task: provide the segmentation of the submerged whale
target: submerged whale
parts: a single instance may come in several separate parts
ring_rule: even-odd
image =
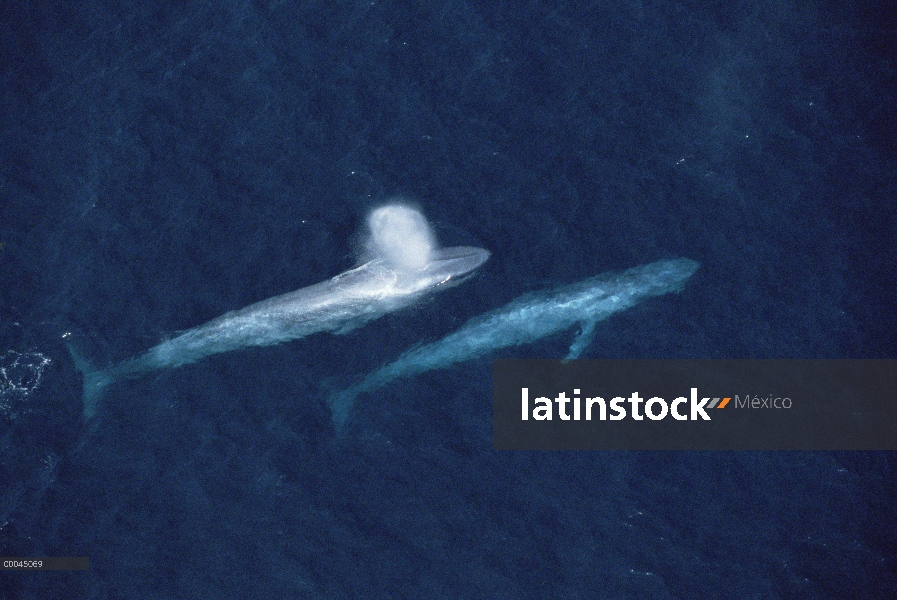
[[[93,370],[69,344],[76,366],[84,375],[84,397],[83,412],[86,419],[94,417],[102,390],[113,382],[138,376],[148,371],[185,365],[211,355],[252,346],[267,346],[301,338],[319,332],[346,333],[386,314],[407,306],[427,295],[459,283],[487,260],[491,254],[486,249],[463,246],[437,249],[429,226],[418,210],[399,204],[392,204],[375,209],[368,218],[369,236],[365,249],[366,262],[329,280],[235,310],[159,344],[142,354],[101,370]]]
[[[579,282],[521,296],[505,306],[472,319],[455,332],[438,341],[409,350],[390,363],[370,373],[354,386],[331,394],[327,399],[337,433],[341,432],[350,414],[356,398],[359,394],[372,391],[394,380],[449,366],[455,363],[472,359],[502,348],[527,344],[578,325],[581,329],[570,346],[567,359],[576,359],[591,342],[596,323],[645,299],[681,290],[685,282],[699,267],[699,263],[688,259],[661,260],[619,273],[607,273]]]

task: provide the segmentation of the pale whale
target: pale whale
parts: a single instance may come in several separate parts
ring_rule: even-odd
[[[443,369],[455,363],[472,359],[503,348],[527,344],[578,325],[581,329],[569,349],[566,359],[576,359],[591,342],[596,323],[645,299],[681,290],[685,282],[700,266],[697,262],[687,259],[661,260],[619,273],[609,273],[552,289],[523,295],[505,306],[472,319],[455,332],[438,341],[408,350],[392,362],[370,373],[355,385],[329,395],[327,402],[331,409],[334,426],[338,434],[342,431],[358,395],[375,390],[394,380],[436,369]]]
[[[98,401],[104,388],[116,381],[138,376],[149,371],[189,364],[211,355],[252,346],[267,346],[301,338],[319,332],[346,333],[386,314],[407,306],[427,295],[457,284],[484,263],[491,255],[486,249],[463,246],[438,249],[434,247],[432,235],[422,215],[414,209],[401,205],[388,205],[372,212],[369,218],[370,236],[366,248],[368,262],[320,283],[262,301],[228,313],[161,343],[142,354],[102,370],[94,370],[68,345],[77,366],[84,376],[84,415],[87,420],[95,415]]]

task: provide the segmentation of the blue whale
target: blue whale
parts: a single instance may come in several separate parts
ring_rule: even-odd
[[[485,249],[466,246],[435,248],[427,223],[417,210],[401,205],[390,205],[374,210],[369,219],[371,233],[367,252],[370,260],[359,266],[320,283],[262,301],[228,313],[161,343],[142,354],[101,370],[95,370],[68,345],[76,366],[84,375],[83,414],[87,420],[94,416],[103,390],[112,383],[158,369],[177,367],[195,362],[207,356],[253,346],[267,346],[298,339],[319,332],[344,334],[386,314],[410,305],[425,296],[458,284],[485,262],[491,254]]]
[[[505,306],[472,319],[455,332],[438,341],[409,350],[391,362],[365,376],[358,384],[329,395],[327,401],[331,409],[334,426],[338,433],[342,430],[358,395],[375,390],[396,379],[413,376],[430,370],[446,368],[455,363],[473,359],[499,349],[531,343],[543,338],[578,326],[579,332],[570,346],[566,359],[575,359],[591,343],[596,323],[649,298],[681,290],[685,282],[700,266],[697,262],[684,258],[656,262],[632,268],[621,273],[606,273],[575,283],[523,295]]]

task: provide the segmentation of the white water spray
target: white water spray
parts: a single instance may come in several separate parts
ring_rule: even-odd
[[[404,271],[418,270],[429,264],[435,244],[434,237],[428,223],[421,213],[410,207],[398,204],[382,206],[369,214],[368,223],[370,231],[369,252],[389,262],[397,269]]]

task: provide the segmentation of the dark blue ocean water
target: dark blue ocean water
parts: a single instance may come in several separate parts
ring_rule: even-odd
[[[90,556],[88,572],[0,574],[0,598],[615,598],[897,598],[897,456],[885,452],[495,453],[491,439],[491,363],[488,357],[400,381],[361,397],[345,440],[335,441],[324,397],[419,343],[433,341],[526,292],[666,258],[688,257],[703,265],[681,294],[653,299],[601,323],[585,358],[897,358],[897,226],[894,128],[896,22],[884,3],[843,6],[811,2],[391,2],[115,1],[0,3],[0,556]],[[81,421],[81,381],[64,344],[73,340],[97,365],[113,364],[232,309],[326,279],[353,266],[366,211],[396,194],[415,200],[445,243],[486,246],[494,255],[474,278],[429,300],[343,336],[320,334],[285,345],[226,354],[110,387],[92,430]],[[565,333],[500,355],[561,358],[572,336]]]

